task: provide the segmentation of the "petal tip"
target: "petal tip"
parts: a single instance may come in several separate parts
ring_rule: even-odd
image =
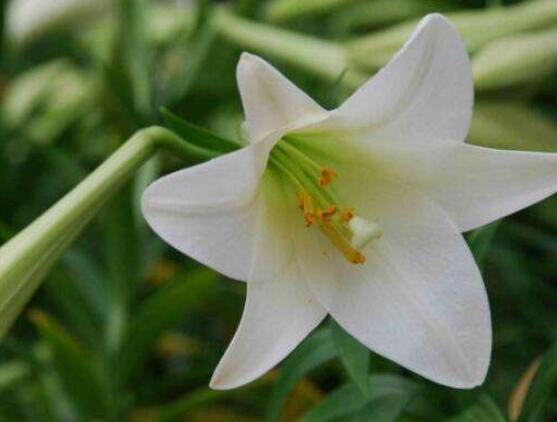
[[[228,390],[232,389],[237,388],[247,383],[246,382],[230,376],[231,374],[227,374],[221,362],[217,367],[214,372],[209,383],[209,387],[214,390]]]
[[[239,61],[238,60],[237,70],[240,71],[240,69],[245,68],[249,66],[256,66],[261,64],[264,63],[264,60],[258,56],[254,54],[245,51],[241,53]]]
[[[445,16],[439,13],[432,13],[427,15],[422,19],[420,27],[423,29],[425,27],[429,27],[437,29],[448,29],[454,33],[460,38],[458,31],[452,22]]]
[[[228,389],[226,383],[223,383],[221,378],[217,376],[216,371],[209,383],[209,387],[213,390],[226,390]]]
[[[250,53],[246,51],[243,51],[240,56],[240,62],[245,61],[247,62],[252,61],[259,59],[259,58],[257,55]]]
[[[447,23],[451,24],[450,23],[449,19],[445,16],[439,13],[430,13],[425,16],[421,19],[422,24],[428,24]]]

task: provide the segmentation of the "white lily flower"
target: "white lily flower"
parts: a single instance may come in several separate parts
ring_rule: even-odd
[[[239,328],[214,374],[210,386],[219,389],[233,388],[254,380],[282,360],[328,314],[357,339],[372,350],[433,381],[456,388],[471,388],[484,382],[491,353],[490,309],[479,270],[461,234],[521,209],[554,193],[557,187],[557,154],[498,151],[464,143],[472,115],[473,85],[471,68],[465,48],[453,25],[438,14],[426,16],[402,49],[388,64],[335,111],[324,110],[264,60],[244,52],[236,74],[247,120],[250,144],[238,151],[164,177],[150,186],[143,196],[143,211],[152,228],[172,246],[229,277],[248,281],[246,306]]]

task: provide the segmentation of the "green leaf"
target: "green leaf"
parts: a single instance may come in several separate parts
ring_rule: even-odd
[[[109,308],[108,319],[106,323],[106,342],[109,350],[115,352],[120,348],[126,327],[130,303],[137,283],[141,278],[141,260],[140,251],[141,247],[135,212],[134,208],[135,204],[131,184],[128,183],[107,205],[101,219],[101,227],[104,238],[103,247],[104,256],[107,266],[111,289],[109,297]]]
[[[20,360],[16,360],[3,363],[0,367],[0,392],[4,393],[15,386],[20,383],[30,375],[30,367],[24,362]]]
[[[58,312],[64,315],[64,319],[71,322],[71,327],[83,340],[87,347],[100,351],[103,345],[99,343],[100,329],[100,320],[99,316],[89,302],[88,297],[84,296],[72,277],[69,276],[63,268],[56,270],[49,276],[44,289],[47,298],[55,305]]]
[[[99,361],[78,343],[56,320],[39,310],[32,310],[30,314],[30,318],[52,350],[53,354],[52,362],[61,380],[68,395],[72,397],[73,401],[78,407],[84,421],[106,416],[106,405],[102,391]]]
[[[180,56],[183,57],[175,72],[165,84],[162,94],[163,98],[162,103],[167,106],[171,106],[182,100],[187,96],[197,80],[210,54],[217,35],[214,27],[209,20],[210,8],[209,2],[204,0],[201,4],[197,11],[197,20],[193,34],[189,34],[189,27],[185,32],[187,31],[186,40],[177,43],[175,49],[179,51]]]
[[[544,413],[545,406],[549,404],[557,385],[557,344],[554,344],[544,355],[533,379],[523,404],[521,412],[517,422],[535,422],[548,420],[544,418]]]
[[[411,395],[402,394],[398,395],[389,395],[372,401],[363,406],[363,408],[359,410],[353,420],[353,422],[366,422],[370,421],[393,422],[398,421],[413,398]]]
[[[292,389],[308,372],[336,356],[336,349],[330,331],[326,327],[318,330],[308,337],[287,359],[282,366],[280,375],[276,381],[270,397],[267,403],[267,408],[265,420],[269,422],[279,421],[281,409],[285,402],[287,397]]]
[[[183,421],[186,413],[196,408],[207,404],[217,400],[228,393],[225,391],[211,390],[207,388],[203,388],[189,393],[184,397],[171,404],[166,405],[158,410],[157,416],[154,420],[154,422],[164,422]]]
[[[201,149],[206,150],[209,154],[213,151],[213,156],[217,156],[221,153],[233,152],[241,147],[233,141],[220,137],[205,129],[190,123],[172,113],[168,110],[164,108],[161,108],[161,113],[168,128],[175,132],[186,141],[195,145]]]
[[[132,374],[148,355],[157,339],[167,330],[177,325],[182,321],[187,310],[204,298],[212,291],[214,285],[218,279],[218,275],[212,271],[204,269],[193,272],[181,273],[175,279],[164,286],[146,300],[134,313],[128,329],[128,336],[122,348],[119,370],[124,378]]]
[[[370,359],[370,354],[368,349],[348,333],[332,319],[330,321],[330,327],[333,340],[338,351],[339,357],[349,376],[361,390],[362,394],[367,395],[368,375]]]
[[[146,31],[148,27],[149,5],[149,0],[118,0],[119,30],[114,53],[114,65],[123,70],[131,88],[133,99],[134,110],[141,116],[148,119],[152,112],[152,105],[150,77],[151,61]]]
[[[323,422],[337,420],[346,420],[349,415],[354,415],[356,420],[367,421],[396,421],[401,413],[411,400],[421,391],[421,387],[414,382],[397,375],[375,374],[367,378],[367,397],[363,395],[359,387],[354,383],[349,383],[342,386],[330,393],[312,409],[303,416],[302,422]]]
[[[467,238],[469,246],[479,267],[482,268],[485,257],[493,241],[496,231],[499,226],[501,220],[497,220],[473,231],[468,234]]]
[[[450,419],[450,422],[507,422],[501,411],[490,396],[486,394],[482,394],[479,398],[477,402],[468,408],[461,414]]]

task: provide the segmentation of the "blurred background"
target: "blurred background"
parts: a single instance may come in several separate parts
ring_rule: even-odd
[[[144,187],[161,174],[192,164],[166,153],[155,156],[135,174],[68,249],[0,346],[0,420],[11,421],[423,421],[557,421],[557,198],[553,198],[467,236],[484,274],[492,308],[494,331],[493,362],[485,385],[470,392],[436,386],[363,349],[330,321],[326,321],[277,368],[251,385],[231,391],[210,391],[209,378],[239,323],[245,295],[245,284],[226,279],[168,248],[145,226],[137,202]],[[476,84],[476,108],[468,142],[505,149],[557,151],[557,0],[239,0],[235,1],[75,0],[3,0],[0,9],[0,245],[26,226],[92,171],[138,129],[154,124],[164,124],[160,107],[231,140],[241,139],[242,110],[235,82],[235,66],[243,49],[262,55],[326,107],[334,107],[391,58],[424,14],[442,11],[457,25],[471,54]]]

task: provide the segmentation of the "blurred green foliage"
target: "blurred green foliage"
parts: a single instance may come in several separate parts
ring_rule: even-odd
[[[557,201],[556,197],[468,235],[469,242],[483,269],[492,307],[495,334],[493,360],[486,384],[473,391],[450,390],[430,383],[369,352],[329,320],[319,328],[278,368],[251,385],[232,391],[210,391],[207,383],[239,320],[244,298],[244,284],[232,282],[168,248],[145,226],[137,201],[143,188],[159,175],[192,163],[167,155],[153,157],[111,201],[64,255],[0,347],[0,420],[13,421],[352,421],[548,421],[557,419],[557,285]],[[469,142],[501,148],[557,151],[557,9],[545,0],[502,1],[464,0],[307,0],[240,0],[235,2],[115,0],[94,11],[66,15],[16,34],[10,25],[9,1],[0,5],[0,240],[4,242],[35,219],[139,129],[152,124],[163,124],[178,133],[186,133],[202,152],[228,152],[238,147],[222,138],[242,143],[242,113],[234,76],[239,53],[247,48],[263,54],[308,92],[326,105],[338,103],[397,50],[418,18],[428,12],[441,11],[454,17],[470,47],[478,84],[477,105]],[[208,137],[204,127],[218,135]]]

